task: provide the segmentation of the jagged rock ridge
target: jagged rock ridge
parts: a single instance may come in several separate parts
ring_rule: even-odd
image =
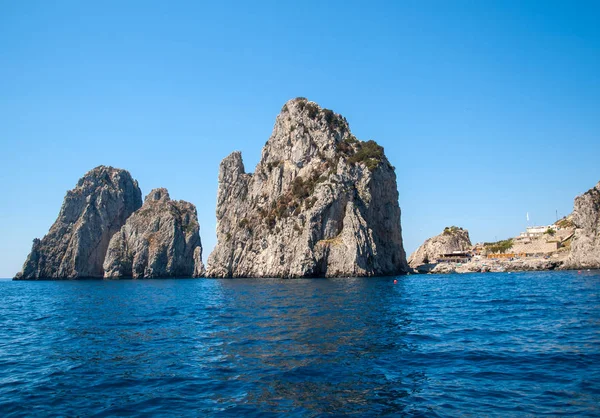
[[[183,201],[172,201],[166,189],[153,189],[146,198],[143,206],[130,216],[126,223],[111,239],[104,264],[105,278],[116,278],[197,277],[204,275],[204,267],[201,260],[202,250],[196,209],[193,204]]]
[[[470,239],[468,230],[453,226],[445,228],[442,233],[434,237],[428,239],[410,255],[408,262],[410,267],[414,269],[422,265],[430,263],[435,263],[438,258],[443,254],[451,253],[454,251],[465,251],[470,249],[472,245]]]
[[[18,273],[15,279],[58,279],[99,278],[103,277],[103,263],[110,239],[125,223],[128,217],[142,205],[141,192],[137,183],[127,171],[111,167],[99,166],[85,174],[78,182],[75,188],[67,192],[57,220],[43,239],[34,239],[32,250],[24,264],[22,272]]]
[[[600,268],[600,182],[595,186],[582,195],[576,198],[574,204],[574,210],[572,214],[573,222],[576,226],[575,231],[571,245],[571,250],[569,256],[562,267],[566,269],[593,268]]]
[[[406,257],[403,248],[395,171],[385,156],[382,148],[373,141],[359,142],[351,133],[345,118],[301,97],[287,102],[277,117],[272,134],[263,149],[261,159],[253,174],[246,174],[240,152],[234,152],[220,164],[217,210],[217,244],[208,261],[208,277],[253,277],[366,276],[398,274],[407,271]]]

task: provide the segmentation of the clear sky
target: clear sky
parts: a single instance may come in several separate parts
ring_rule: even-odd
[[[20,269],[35,237],[43,237],[57,216],[65,194],[87,170],[101,164],[125,168],[139,181],[144,197],[153,187],[168,187],[172,198],[190,201],[197,205],[206,260],[215,243],[215,207],[219,161],[234,150],[242,150],[247,171],[252,172],[284,101],[302,95],[345,116],[357,138],[380,142],[397,172],[405,247],[408,253],[449,224],[468,228],[473,242],[508,238],[526,227],[526,211],[534,224],[546,224],[571,211],[574,197],[600,181],[600,1],[299,1],[214,2],[188,1],[0,1],[0,271],[0,277],[11,277]]]

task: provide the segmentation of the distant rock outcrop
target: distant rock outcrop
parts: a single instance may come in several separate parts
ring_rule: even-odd
[[[99,166],[84,175],[73,190],[68,191],[57,219],[43,239],[35,239],[22,271],[14,278],[23,280],[52,279],[101,278],[104,274],[103,263],[111,236],[122,227],[129,216],[142,205],[141,192],[137,183],[127,171],[104,166]]]
[[[202,250],[196,209],[193,204],[183,201],[171,201],[167,189],[161,188],[152,190],[145,200],[143,206],[132,215],[121,229],[111,238],[104,264],[104,278],[119,278],[198,277],[204,275],[204,267],[201,260]]]
[[[438,258],[443,254],[451,253],[454,251],[465,251],[470,249],[472,245],[470,239],[468,231],[459,227],[453,226],[445,228],[441,234],[426,240],[416,251],[412,253],[408,260],[410,267],[414,269],[422,265],[430,263],[435,263]]]
[[[592,268],[600,268],[600,182],[594,187],[575,199],[574,208],[572,215],[572,219],[575,226],[575,232],[571,244],[571,250],[569,255],[562,268],[569,269]]]
[[[223,160],[220,167],[217,209],[217,244],[208,261],[208,277],[254,277],[365,276],[400,274],[408,270],[403,248],[395,171],[385,156],[382,148],[373,141],[359,142],[351,133],[345,118],[302,97],[287,102],[276,119],[273,132],[262,151],[262,157],[253,174],[246,174],[240,152],[235,152]]]
[[[509,272],[530,271],[553,270],[557,268],[561,265],[561,261],[553,259],[539,258],[523,258],[514,260],[506,259],[484,259],[472,260],[466,263],[441,263],[430,266],[433,268],[424,270],[418,269],[419,272],[425,272],[433,274],[468,273],[489,272]]]

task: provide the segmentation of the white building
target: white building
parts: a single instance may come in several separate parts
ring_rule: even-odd
[[[522,232],[519,237],[538,237],[543,235],[548,229],[549,228],[556,229],[551,226],[535,226],[531,227],[526,227],[526,232]]]

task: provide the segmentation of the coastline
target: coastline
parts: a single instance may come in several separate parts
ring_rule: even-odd
[[[466,263],[458,263],[448,262],[424,264],[413,270],[414,274],[450,274],[454,273],[459,274],[474,273],[497,272],[514,272],[568,270],[578,270],[589,269],[585,267],[573,268],[562,268],[567,256],[562,255],[558,257],[533,257],[508,259],[490,258],[472,260]]]
[[[490,273],[516,273],[539,272],[582,272],[599,271],[600,269],[583,267],[579,268],[563,268],[559,265],[554,266],[553,262],[534,264],[521,265],[504,261],[484,264],[476,263],[445,263],[433,266],[430,270],[426,271],[422,269],[425,265],[420,270],[416,269],[407,273],[391,276],[322,277],[205,277],[174,277],[132,278],[109,279],[105,278],[67,279],[48,278],[44,279],[28,279],[0,278],[0,281],[31,282],[122,282],[139,281],[148,282],[166,280],[185,281],[200,280],[254,280],[259,281],[267,279],[288,281],[303,280],[346,280],[363,279],[367,281],[371,279],[380,279],[384,278],[391,279],[412,276],[455,275]]]

